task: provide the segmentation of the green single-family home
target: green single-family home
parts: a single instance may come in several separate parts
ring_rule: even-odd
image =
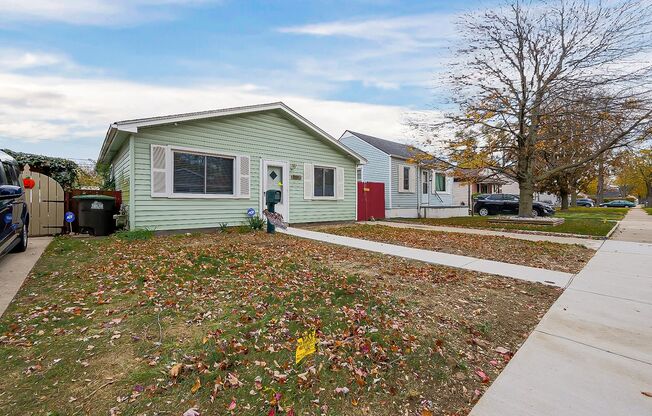
[[[122,191],[123,203],[127,212],[129,229],[174,230],[213,228],[222,224],[239,225],[246,221],[253,208],[258,216],[264,208],[266,191],[270,189],[281,190],[282,198],[276,209],[289,224],[300,223],[342,221],[355,221],[357,207],[356,170],[365,160],[282,102],[241,107],[121,121],[110,124],[97,162],[110,165],[117,190]]]

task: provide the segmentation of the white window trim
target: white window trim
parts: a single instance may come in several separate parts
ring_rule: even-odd
[[[445,172],[437,171],[433,170],[432,173],[432,178],[431,182],[432,190],[432,194],[443,194],[447,195],[451,194],[452,188],[451,190],[452,186],[449,186],[449,178],[446,174]],[[442,175],[444,175],[445,181],[445,186],[447,188],[443,191],[436,190],[436,176],[437,174]]]
[[[166,167],[169,180],[169,188],[170,190],[168,198],[195,199],[249,199],[250,197],[241,196],[239,190],[239,172],[238,159],[241,155],[196,148],[168,145],[167,148],[169,162]],[[226,158],[232,158],[234,161],[233,188],[234,194],[211,194],[179,193],[174,193],[174,163],[173,152],[180,152],[208,156],[214,156]]]
[[[414,172],[414,179],[415,189],[412,190],[408,188],[404,188],[405,173],[403,173],[404,176],[403,181],[400,181],[400,175],[397,170],[397,191],[400,193],[416,194],[417,192],[418,173],[417,172],[416,166],[411,165],[407,164],[399,164],[398,168],[404,171],[405,168],[408,168],[408,186],[412,182],[410,176],[411,173]]]
[[[338,167],[337,166],[321,164],[313,164],[313,172],[312,195],[312,200],[325,200],[329,201],[338,199],[337,196],[337,171]],[[314,172],[316,168],[325,168],[334,170],[334,196],[315,196],[314,193],[315,185],[314,176]]]

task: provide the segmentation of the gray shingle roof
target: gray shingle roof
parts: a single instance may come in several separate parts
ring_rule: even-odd
[[[412,146],[391,141],[368,135],[347,130],[352,134],[364,141],[389,155],[405,159],[411,158],[417,154],[425,154],[426,152]]]

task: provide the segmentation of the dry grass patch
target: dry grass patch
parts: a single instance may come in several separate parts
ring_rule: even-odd
[[[572,273],[580,272],[596,251],[582,246],[547,242],[537,242],[494,236],[484,236],[469,234],[400,228],[388,226],[363,224],[314,227],[316,230],[339,235],[447,253],[535,267]]]
[[[6,414],[64,415],[73,414],[180,414],[194,406],[204,414],[292,414],[374,415],[423,414],[463,415],[469,411],[559,294],[557,289],[488,275],[429,265],[289,237],[259,233],[243,234],[231,233],[160,237],[140,240],[116,238],[84,240],[57,238],[37,264],[14,302],[0,320],[0,355],[5,376],[0,379],[0,409]],[[315,354],[295,365],[294,356],[297,336],[306,330],[316,329],[319,342]]]

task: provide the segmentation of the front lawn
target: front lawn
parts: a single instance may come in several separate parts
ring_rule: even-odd
[[[427,225],[444,226],[452,226],[472,228],[486,228],[506,230],[536,231],[554,233],[574,234],[599,237],[606,236],[615,225],[618,220],[622,219],[627,212],[627,208],[591,208],[575,207],[565,211],[558,211],[554,216],[565,218],[565,223],[555,226],[547,225],[501,224],[488,223],[491,216],[483,217],[477,215],[472,217],[433,218],[411,219],[396,219],[396,221],[407,222],[414,222]]]
[[[180,415],[195,406],[202,414],[277,414],[383,415],[412,414],[465,415],[492,382],[561,291],[550,287],[457,269],[436,266],[278,235],[226,233],[160,237],[80,239],[57,237],[35,267],[0,322],[0,360],[4,374],[0,379],[0,408],[3,414],[63,415],[82,414],[127,415]],[[304,331],[317,330],[317,352],[295,365],[296,340]]]
[[[357,238],[460,255],[573,273],[578,273],[596,252],[582,246],[539,241],[530,241],[494,236],[484,236],[460,233],[433,231],[368,224],[357,224],[357,225],[317,227],[318,230],[334,234]]]
[[[650,215],[652,215],[652,208],[644,208],[645,211]]]

